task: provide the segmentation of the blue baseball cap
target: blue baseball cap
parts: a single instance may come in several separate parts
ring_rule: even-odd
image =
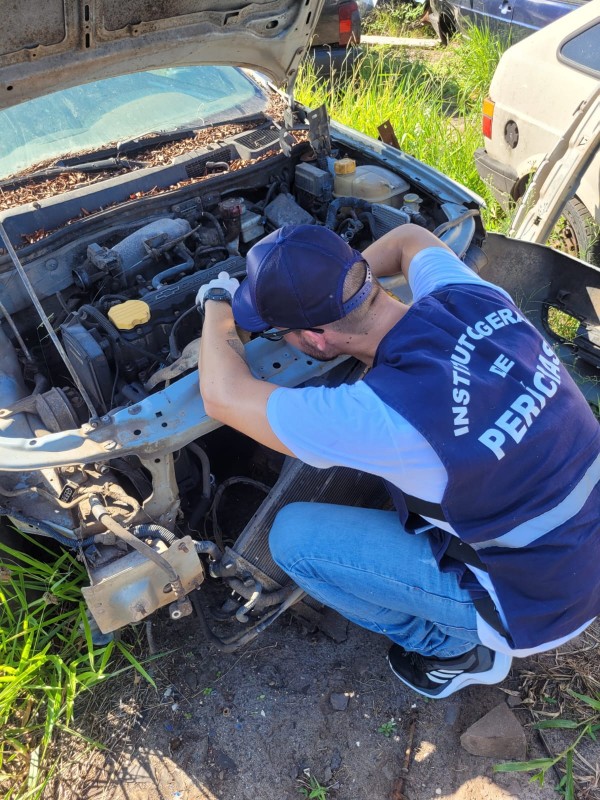
[[[366,261],[361,254],[330,229],[317,225],[306,224],[285,226],[269,234],[251,248],[247,255],[247,277],[235,294],[233,300],[233,312],[236,323],[243,329],[253,332],[260,332],[272,327],[287,328],[312,328],[339,320],[361,304],[370,294],[373,286],[371,272],[367,264],[365,280],[360,290],[349,300],[343,303],[343,288],[346,275],[354,263]]]

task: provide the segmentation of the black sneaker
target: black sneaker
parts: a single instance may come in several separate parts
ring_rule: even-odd
[[[391,669],[398,678],[417,692],[431,698],[444,698],[469,685],[478,684],[494,684],[503,680],[509,672],[512,660],[510,656],[492,650],[482,645],[478,645],[473,649],[464,654],[454,658],[446,658],[426,657],[414,652],[407,651],[399,645],[395,644],[389,649],[388,658]]]

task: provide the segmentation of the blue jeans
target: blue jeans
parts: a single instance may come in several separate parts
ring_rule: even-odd
[[[469,651],[480,642],[476,628],[476,613],[468,592],[460,588],[455,575],[439,571],[425,534],[411,535],[403,529],[395,512],[327,504],[294,503],[284,507],[275,518],[270,535],[270,548],[274,560],[301,587],[312,597],[337,611],[356,624],[385,635],[408,650],[443,658],[455,657]]]

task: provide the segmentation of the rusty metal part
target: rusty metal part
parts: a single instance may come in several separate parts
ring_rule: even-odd
[[[152,458],[140,458],[140,463],[151,475],[153,491],[143,502],[143,511],[147,518],[172,530],[180,505],[179,490],[175,473],[175,465],[173,451],[161,455],[157,455]]]
[[[391,122],[388,120],[378,126],[379,139],[386,144],[400,150],[400,146]]]
[[[183,597],[185,593],[178,575],[170,563],[151,547],[139,539],[130,531],[114,519],[114,517],[97,496],[91,496],[90,501],[90,510],[94,517],[103,524],[106,528],[164,571],[168,578],[172,589],[178,598]],[[184,542],[179,542],[177,548],[187,553],[188,547]]]
[[[91,585],[82,589],[83,596],[98,626],[103,633],[108,633],[129,624],[141,621],[158,609],[177,601],[171,582],[165,579],[165,571],[139,552],[135,551],[99,567],[88,565]],[[179,578],[182,596],[199,587],[204,579],[204,568],[195,550],[191,537],[185,537],[169,546],[158,540],[154,554],[159,556]]]
[[[191,602],[187,596],[170,604],[169,609],[169,614],[171,619],[176,620],[189,615],[192,613],[193,609]]]

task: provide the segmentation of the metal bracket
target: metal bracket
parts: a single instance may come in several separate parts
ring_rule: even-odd
[[[324,158],[331,155],[331,144],[328,113],[325,104],[318,108],[308,111],[307,116],[309,127],[309,135],[310,143],[318,159]]]
[[[401,149],[391,122],[388,120],[378,127],[379,136],[382,142],[399,150]]]

